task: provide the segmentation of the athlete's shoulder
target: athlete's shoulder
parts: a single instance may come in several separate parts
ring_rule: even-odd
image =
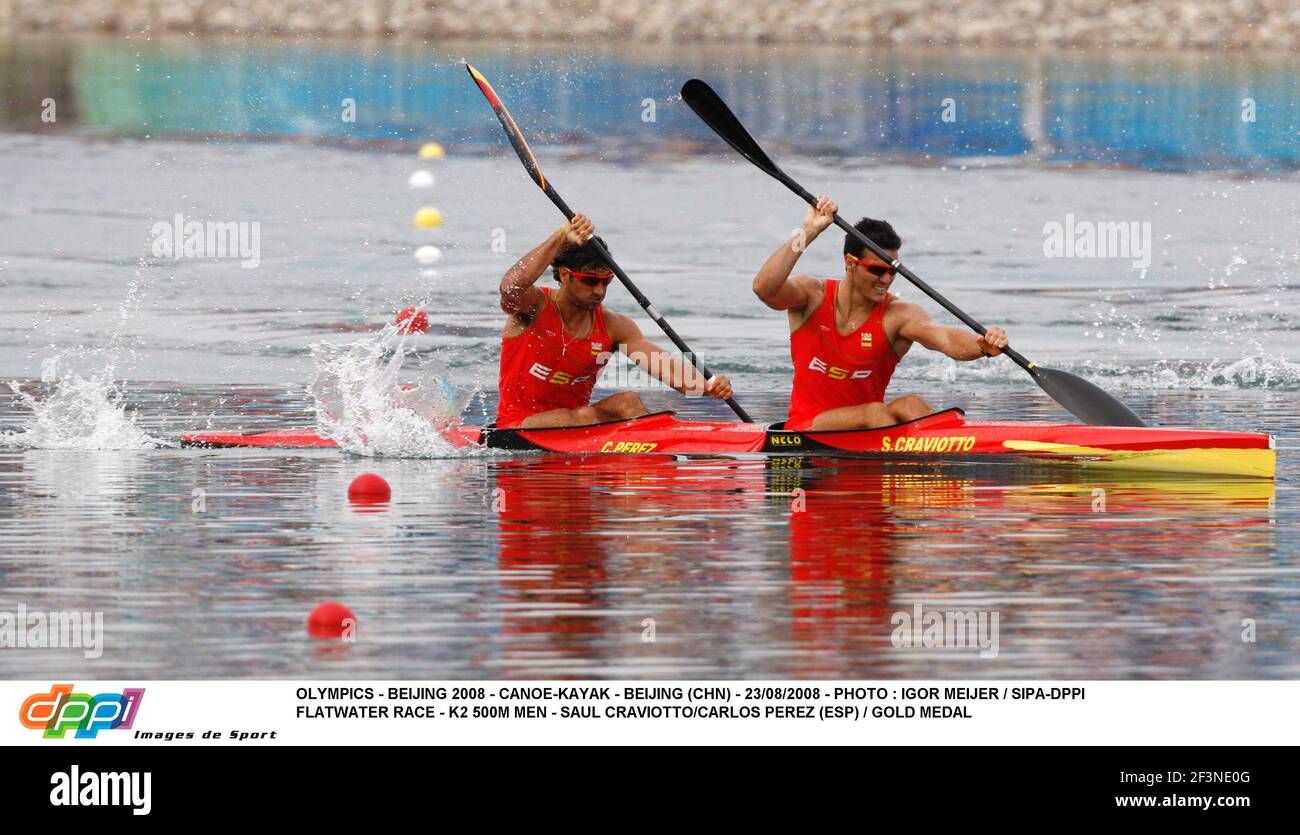
[[[801,274],[790,277],[789,282],[801,290],[806,300],[802,310],[806,312],[815,309],[820,303],[825,293],[826,285],[828,280],[805,274]]]
[[[634,320],[629,316],[610,309],[602,305],[601,308],[606,330],[613,339],[618,342],[623,342],[637,331],[637,326]]]
[[[929,315],[925,308],[917,304],[900,301],[896,296],[891,296],[885,311],[885,315],[900,322],[907,321],[923,321],[929,319]]]
[[[534,303],[531,307],[508,314],[509,322],[526,329],[534,323],[544,310],[549,301],[547,288],[536,288],[540,291]]]
[[[919,326],[929,322],[930,318],[928,312],[919,305],[900,301],[895,297],[891,297],[891,301],[887,304],[882,319],[882,323],[887,335],[892,339],[901,336],[904,329],[910,326]]]
[[[828,280],[805,274],[793,275],[789,280],[793,284],[806,292],[819,294],[823,292],[825,283]]]

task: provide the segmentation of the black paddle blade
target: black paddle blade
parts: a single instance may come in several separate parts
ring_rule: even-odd
[[[1034,379],[1047,394],[1068,411],[1087,424],[1102,426],[1119,426],[1142,427],[1147,425],[1122,402],[1087,380],[1067,372],[1034,365],[1029,370]]]
[[[681,87],[681,95],[690,108],[722,138],[743,156],[771,175],[776,176],[780,169],[756,142],[721,98],[707,83],[698,79],[690,79]]]

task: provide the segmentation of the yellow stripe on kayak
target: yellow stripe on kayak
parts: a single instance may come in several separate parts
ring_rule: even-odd
[[[1085,466],[1155,472],[1271,478],[1275,478],[1276,454],[1273,449],[1202,448],[1135,450],[1119,450],[1034,441],[1007,440],[1002,443],[1008,449],[1070,458]]]
[[[1187,503],[1259,505],[1271,507],[1276,491],[1275,482],[1270,479],[1211,476],[1200,478],[1167,478],[1157,474],[1125,476],[1112,470],[1075,483],[1050,483],[1029,485],[1025,491],[1031,495],[1042,493],[1082,497],[1090,496],[1098,487],[1116,493],[1116,501],[1122,501],[1135,496],[1144,503],[1168,501]]]

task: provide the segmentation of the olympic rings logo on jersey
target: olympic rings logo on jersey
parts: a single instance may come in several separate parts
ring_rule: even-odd
[[[828,366],[823,360],[814,356],[808,365],[808,369],[825,374],[830,378],[836,380],[857,380],[869,378],[873,369],[847,369],[835,366]]]

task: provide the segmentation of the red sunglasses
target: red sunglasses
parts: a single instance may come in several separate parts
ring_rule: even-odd
[[[578,279],[584,284],[589,287],[594,288],[601,286],[607,286],[611,283],[615,276],[611,273],[604,273],[600,274],[577,272],[579,271],[569,270],[571,276]]]
[[[876,277],[883,277],[883,276],[896,273],[896,268],[892,266],[876,264],[871,264],[860,258],[846,253],[845,257],[867,270],[871,274]]]

